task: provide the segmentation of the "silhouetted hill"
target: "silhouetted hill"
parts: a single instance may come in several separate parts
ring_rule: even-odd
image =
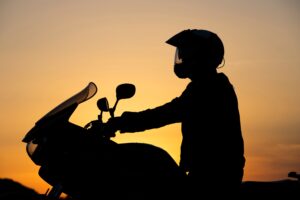
[[[33,189],[32,189],[21,184],[11,179],[7,178],[0,178],[0,200],[43,200],[45,199],[44,195],[40,194]],[[64,200],[76,200],[69,197],[62,197],[59,199]]]
[[[42,195],[39,194],[35,191],[17,182],[12,180],[13,179],[3,178],[5,179],[0,179],[0,199],[3,200],[41,200]]]
[[[282,180],[266,182],[260,181],[249,181],[243,182],[241,190],[241,194],[244,200],[245,199],[256,199],[254,198],[263,199],[298,199],[300,196],[300,183],[299,181],[286,179],[287,180]]]

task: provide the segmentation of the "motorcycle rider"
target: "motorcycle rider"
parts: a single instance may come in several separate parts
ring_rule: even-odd
[[[245,162],[244,153],[244,145],[241,128],[237,96],[231,83],[225,74],[217,72],[218,66],[222,63],[224,55],[224,46],[217,34],[207,30],[191,29],[187,29],[178,33],[166,41],[166,43],[176,47],[174,70],[177,77],[182,78],[189,78],[191,81],[180,96],[161,106],[139,112],[124,112],[120,117],[112,118],[107,122],[122,133],[143,131],[148,129],[157,128],[173,123],[182,123],[182,136],[180,166],[186,173],[189,181],[187,190],[193,195],[208,192],[205,195],[211,195],[208,191],[212,189],[225,191],[229,193],[237,191],[242,181]]]

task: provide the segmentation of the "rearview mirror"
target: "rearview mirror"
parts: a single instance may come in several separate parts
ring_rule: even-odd
[[[99,99],[97,102],[97,107],[98,107],[100,111],[104,111],[105,112],[109,111],[109,106],[107,98],[104,97],[104,98]]]
[[[114,117],[114,113],[117,105],[119,101],[119,100],[123,99],[127,99],[133,97],[135,93],[135,86],[133,84],[125,83],[118,86],[117,85],[116,92],[116,98],[117,98],[114,106],[112,107],[114,108],[109,109],[111,117]]]
[[[135,86],[133,84],[126,83],[119,85],[116,89],[116,94],[117,100],[123,99],[127,99],[133,97],[135,93]]]

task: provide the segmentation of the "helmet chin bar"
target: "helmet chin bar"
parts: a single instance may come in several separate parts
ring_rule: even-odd
[[[174,72],[177,77],[182,79],[189,78],[191,73],[191,71],[189,67],[182,63],[183,64],[175,64],[174,67]]]

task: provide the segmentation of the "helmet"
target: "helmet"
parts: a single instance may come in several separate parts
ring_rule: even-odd
[[[178,33],[166,41],[166,43],[171,45],[177,47],[175,61],[180,62],[184,62],[184,59],[192,59],[195,61],[200,61],[208,63],[213,67],[217,68],[220,63],[222,62],[224,54],[224,47],[222,42],[218,35],[212,32],[207,30],[192,29],[188,29]],[[187,55],[180,55],[181,50],[186,52]]]

